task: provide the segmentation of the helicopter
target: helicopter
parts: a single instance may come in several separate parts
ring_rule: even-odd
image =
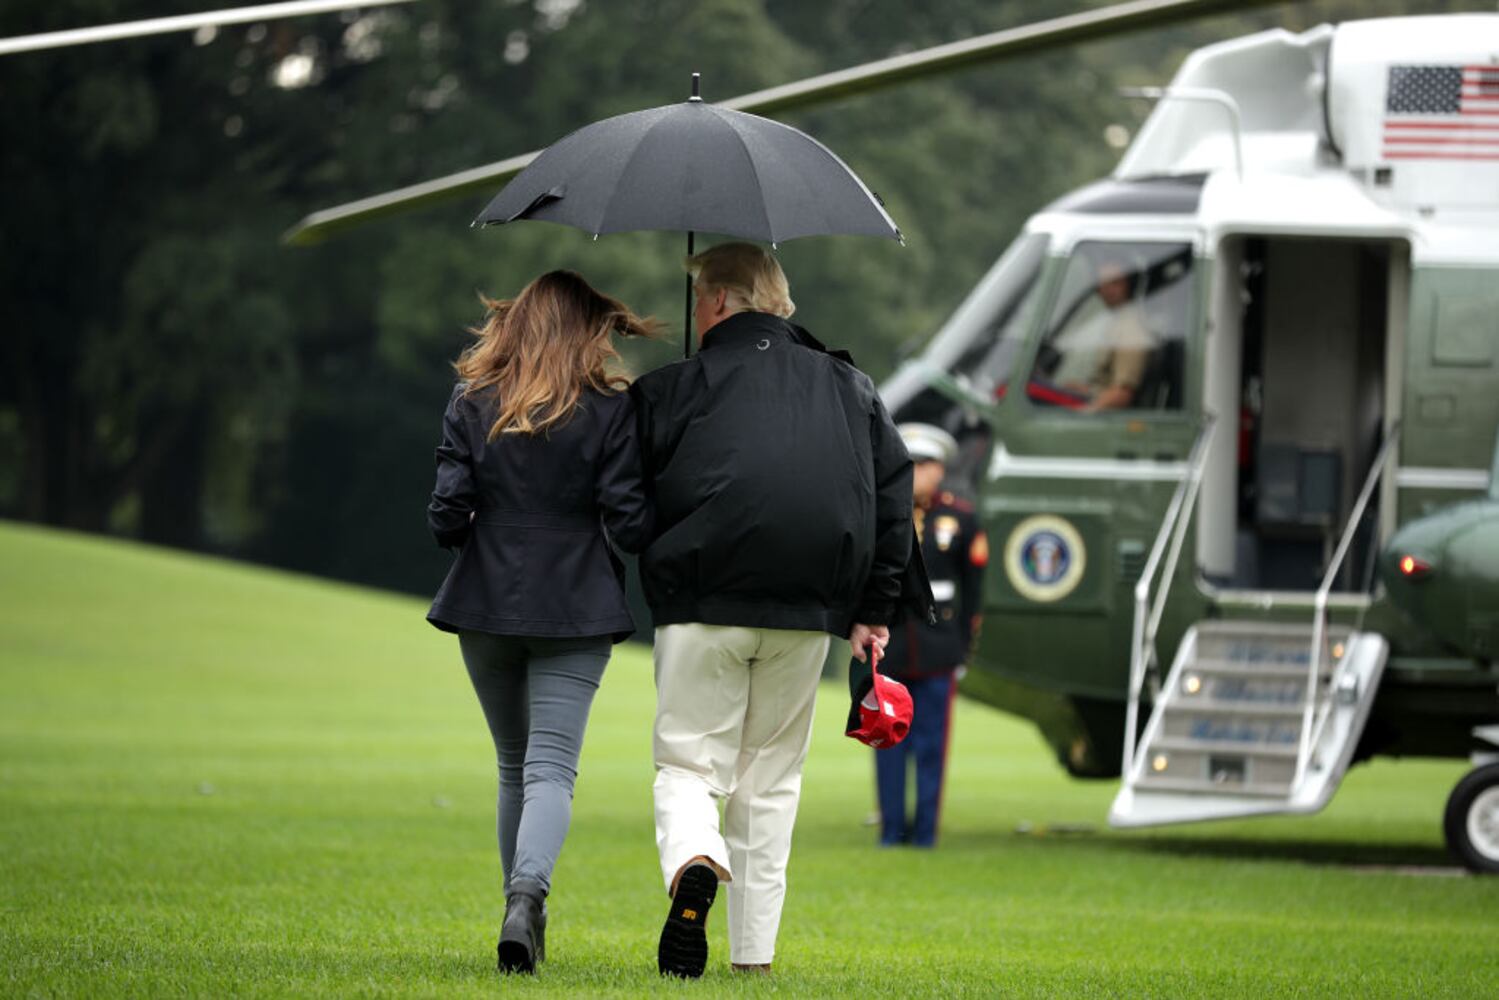
[[[1319,811],[1331,800],[1350,765],[1378,755],[1465,758],[1475,765],[1453,788],[1442,822],[1449,850],[1472,870],[1499,874],[1499,282],[1499,14],[1386,18],[1252,34],[1194,50],[1169,84],[1133,95],[1157,102],[1112,174],[1039,210],[926,346],[880,387],[895,419],[941,425],[960,442],[947,487],[972,497],[998,556],[985,581],[984,626],[959,690],[1034,722],[1068,774],[1121,780],[1108,820],[1117,828]],[[723,102],[736,109],[770,113],[979,61],[1197,15],[1221,4],[1142,2],[1122,5],[909,54]],[[387,213],[494,185],[530,162],[528,155],[309,216],[291,238],[300,243]]]

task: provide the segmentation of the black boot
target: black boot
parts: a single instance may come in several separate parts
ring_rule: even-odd
[[[545,892],[538,883],[527,880],[513,882],[508,893],[505,917],[497,950],[499,971],[506,972],[534,973],[535,965],[544,958]]]
[[[658,970],[662,975],[689,978],[701,977],[705,968],[708,952],[705,927],[708,911],[716,896],[719,880],[713,869],[706,864],[694,863],[685,868],[679,878],[668,917],[663,927],[658,946]]]

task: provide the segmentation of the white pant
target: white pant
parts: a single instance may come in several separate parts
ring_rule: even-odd
[[[706,856],[731,875],[727,890],[731,963],[771,963],[786,888],[786,869],[800,790],[802,766],[810,743],[816,689],[831,638],[826,633],[679,623],[656,629],[654,657],[658,704],[654,733],[654,797],[658,849],[668,892],[678,870],[693,857]],[[720,835],[718,800],[725,800],[723,830]]]

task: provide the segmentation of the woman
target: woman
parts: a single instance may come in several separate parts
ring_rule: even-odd
[[[536,279],[511,301],[486,301],[488,316],[455,366],[460,380],[447,406],[428,521],[439,544],[458,555],[427,616],[439,629],[458,633],[461,652],[493,737],[499,765],[498,832],[507,908],[497,951],[501,971],[531,972],[544,953],[545,896],[567,830],[578,758],[589,709],[614,642],[628,638],[634,627],[624,596],[623,568],[610,544],[637,553],[648,539],[650,516],[641,480],[634,414],[623,376],[610,370],[618,358],[610,335],[650,335],[657,325],[591,287],[576,273],[555,270]]]

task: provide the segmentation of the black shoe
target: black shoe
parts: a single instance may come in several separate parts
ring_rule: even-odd
[[[719,880],[713,869],[705,864],[691,864],[680,875],[669,915],[663,927],[658,948],[658,968],[661,974],[689,978],[700,978],[705,968],[708,951],[705,927],[708,912],[716,896]]]
[[[534,973],[535,965],[544,958],[545,907],[544,894],[539,885],[529,882],[514,884],[507,897],[506,913],[497,949],[498,969],[503,972]]]

